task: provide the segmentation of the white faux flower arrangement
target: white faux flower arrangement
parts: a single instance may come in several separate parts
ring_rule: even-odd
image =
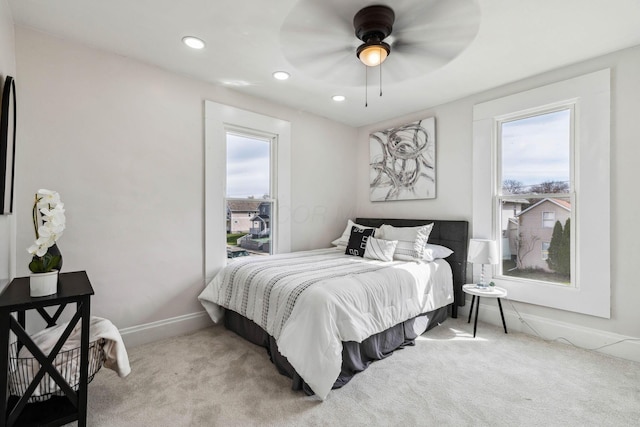
[[[36,237],[35,244],[28,248],[28,252],[33,255],[32,260],[29,265],[29,269],[34,273],[42,273],[49,272],[58,267],[61,263],[61,256],[57,250],[52,251],[51,248],[62,235],[66,222],[64,205],[61,201],[58,193],[54,191],[44,189],[40,189],[35,195],[35,199],[32,212],[33,218],[33,224]]]

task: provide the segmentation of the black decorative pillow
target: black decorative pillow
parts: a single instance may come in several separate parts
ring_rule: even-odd
[[[375,229],[365,229],[354,226],[353,225],[347,247],[345,253],[347,255],[363,257],[365,252],[366,247],[369,237],[373,236],[375,232]]]

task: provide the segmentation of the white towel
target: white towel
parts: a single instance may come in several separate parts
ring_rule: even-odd
[[[90,342],[104,339],[103,349],[105,357],[104,366],[115,371],[122,378],[126,377],[131,371],[127,352],[118,329],[109,320],[97,317],[91,317],[89,338]],[[18,379],[22,384],[11,384],[23,390],[26,388],[40,368],[40,364],[32,355],[26,346],[23,346],[19,353],[19,364],[15,367],[23,372]],[[68,325],[68,322],[42,330],[30,337],[45,355],[49,354]],[[78,383],[79,379],[79,359],[64,360],[59,354],[54,361],[54,366],[70,384]],[[78,348],[80,348],[81,336],[81,321],[79,321],[64,344],[59,353]],[[51,378],[49,387],[39,385],[33,394],[34,397],[46,394],[53,389],[60,390]],[[94,361],[90,360],[90,364]]]
[[[117,328],[109,320],[96,317],[92,317],[91,320],[89,341],[92,342],[99,339],[106,339],[103,347],[105,358],[104,366],[114,371],[122,378],[126,377],[131,371],[127,352],[121,336]],[[79,337],[78,339],[78,347],[79,345]]]

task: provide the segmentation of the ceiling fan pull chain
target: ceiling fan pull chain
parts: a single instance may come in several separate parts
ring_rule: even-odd
[[[381,98],[382,94],[382,61],[379,65],[379,95]]]
[[[365,68],[365,108],[368,107],[368,92],[367,88],[368,84],[368,68],[367,66],[363,67]]]

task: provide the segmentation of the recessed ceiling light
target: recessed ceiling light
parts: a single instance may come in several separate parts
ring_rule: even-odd
[[[205,46],[205,42],[202,40],[196,37],[190,36],[186,36],[182,38],[183,43],[189,47],[193,48],[194,49],[203,49]]]
[[[290,76],[291,75],[287,72],[283,71],[277,71],[273,73],[273,77],[278,80],[287,80]]]
[[[243,80],[220,80],[220,81],[223,85],[230,86],[242,87],[251,85],[251,83]]]
[[[343,95],[336,95],[332,96],[332,99],[337,102],[341,102],[346,100],[346,97]]]

